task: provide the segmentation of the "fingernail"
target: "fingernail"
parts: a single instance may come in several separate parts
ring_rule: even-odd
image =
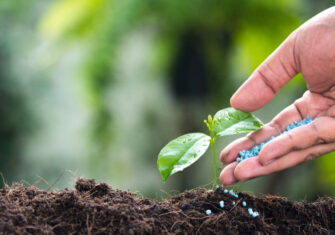
[[[234,180],[230,182],[222,182],[223,186],[226,187],[227,187],[237,182],[237,181]]]
[[[225,163],[225,161],[227,157],[228,156],[230,151],[225,149],[221,152],[220,157],[220,159],[222,163]]]
[[[230,185],[229,183],[222,181],[221,182],[223,187],[226,187]]]

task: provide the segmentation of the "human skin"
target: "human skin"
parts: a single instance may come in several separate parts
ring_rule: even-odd
[[[227,165],[220,174],[220,181],[226,186],[253,178],[270,174],[305,162],[335,150],[335,6],[318,14],[306,22],[297,29],[254,71],[248,79],[236,92],[231,98],[230,102],[232,107],[249,112],[257,110],[266,105],[285,84],[298,73],[302,73],[308,88],[304,95],[282,111],[270,122],[261,129],[235,141],[226,147],[221,153],[220,158],[223,164]],[[239,163],[235,161],[240,151],[248,149],[284,131],[287,125],[295,121],[299,121],[307,117],[318,118],[307,125],[296,128],[278,137],[264,145],[258,156],[247,159]]]

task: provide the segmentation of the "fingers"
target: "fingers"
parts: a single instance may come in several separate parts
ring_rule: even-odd
[[[295,166],[306,161],[312,160],[315,158],[335,150],[335,143],[331,143],[329,144],[321,144],[302,150],[291,152],[285,155],[278,159],[274,160],[267,165],[263,165],[259,162],[258,157],[253,157],[245,160],[239,164],[233,163],[227,166],[228,170],[226,172],[226,168],[221,172],[220,176],[220,180],[223,185],[227,186],[235,183],[239,181],[245,181],[257,177],[263,176]]]
[[[286,126],[293,122],[302,120],[300,113],[296,105],[292,104],[286,108],[275,117],[270,123],[266,125],[261,129],[235,141],[228,145],[220,154],[220,158],[223,164],[228,164],[235,160],[238,156],[240,151],[249,149],[255,145],[264,142],[272,136],[276,136],[285,130]]]
[[[296,150],[300,150],[319,144],[323,144],[335,142],[335,134],[333,130],[335,129],[335,119],[328,117],[320,117],[309,124],[294,129],[274,139],[267,144],[263,147],[259,154],[259,162],[264,165],[265,165],[270,161],[286,154],[292,151]]]
[[[236,179],[234,173],[235,169],[238,164],[238,162],[233,162],[225,167],[223,171],[221,172],[220,176],[220,180],[222,184],[227,186],[238,182],[238,181],[237,177]]]
[[[226,166],[222,171],[220,175],[220,179],[221,183],[225,186],[228,186],[236,183],[240,181],[244,181],[249,179],[254,178],[255,173],[259,172],[259,168],[263,167],[258,161],[258,157],[253,157],[243,161],[240,163],[234,162]]]
[[[245,111],[252,112],[262,107],[271,100],[284,84],[285,84],[298,73],[298,69],[295,62],[294,51],[296,33],[294,32],[259,66],[252,74],[249,78],[237,91],[232,97],[230,102],[232,107]]]

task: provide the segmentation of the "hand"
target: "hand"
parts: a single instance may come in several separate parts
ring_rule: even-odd
[[[309,20],[290,35],[253,73],[231,98],[231,106],[245,111],[252,112],[262,107],[269,102],[280,89],[284,85],[298,73],[302,73],[307,84],[308,89],[303,96],[281,112],[269,123],[261,129],[233,142],[222,151],[220,158],[223,164],[228,164],[221,173],[220,180],[223,185],[227,185],[276,172],[299,164],[335,150],[335,7],[332,7]],[[284,131],[287,125],[295,121],[300,121],[308,116],[319,117],[307,125],[299,127],[286,133],[264,145],[258,156],[247,159],[239,163],[235,161],[240,151],[246,150]]]

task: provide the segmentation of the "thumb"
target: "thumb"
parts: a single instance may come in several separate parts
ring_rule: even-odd
[[[248,79],[237,91],[232,97],[230,101],[232,107],[242,110],[250,112],[254,111],[262,107],[270,101],[280,89],[284,85],[293,77],[297,74],[297,66],[295,60],[295,55],[294,50],[296,37],[294,32],[256,69]]]

